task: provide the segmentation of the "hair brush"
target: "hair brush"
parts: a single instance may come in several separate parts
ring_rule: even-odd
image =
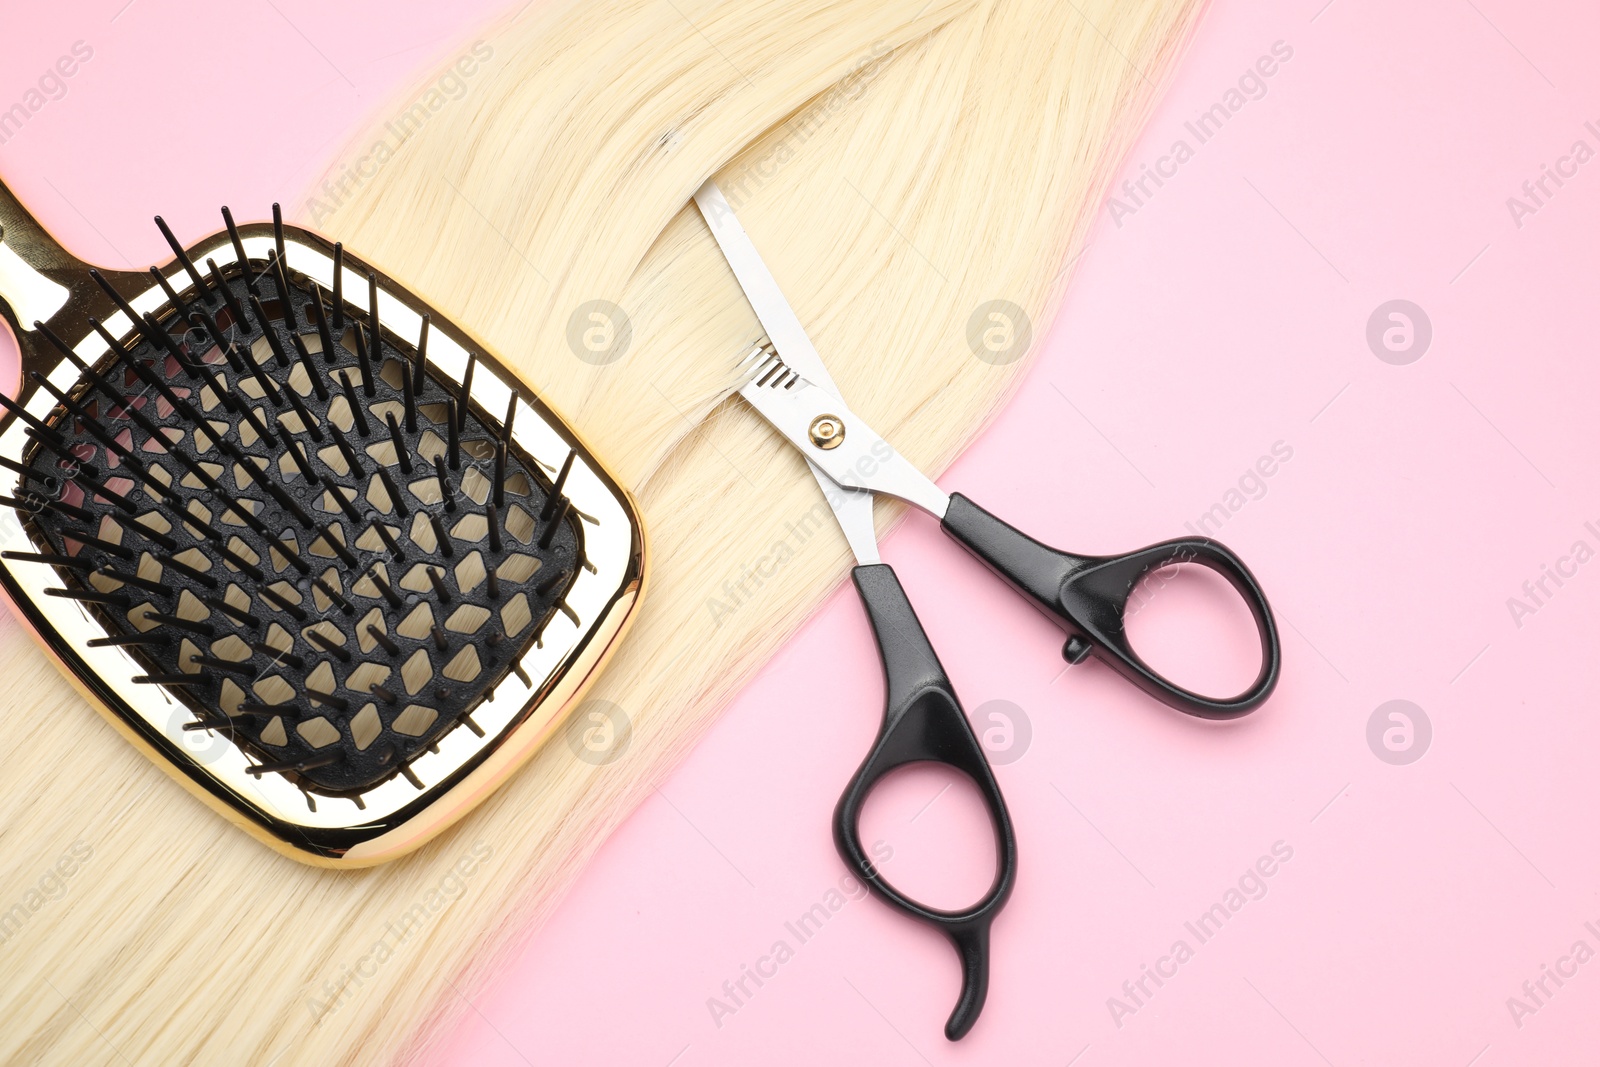
[[[224,207],[225,231],[185,249],[157,217],[175,259],[146,273],[95,270],[72,256],[0,185],[0,308],[20,345],[20,380],[0,393],[0,584],[16,615],[112,724],[200,798],[283,853],[324,866],[367,866],[410,851],[452,823],[514,771],[560,723],[620,638],[642,592],[645,542],[635,504],[564,422],[500,361],[414,294],[321,236],[283,223],[237,225]]]

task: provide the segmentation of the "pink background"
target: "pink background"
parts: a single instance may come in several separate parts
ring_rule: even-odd
[[[943,480],[1043,538],[1082,551],[1110,551],[1180,534],[1281,440],[1294,453],[1218,531],[1255,569],[1279,612],[1286,652],[1282,685],[1265,709],[1228,727],[1198,723],[1154,705],[1097,665],[1062,673],[1060,635],[923,519],[913,518],[884,544],[969,710],[1002,700],[1021,708],[1031,738],[996,769],[1017,826],[1022,866],[1014,898],[995,926],[993,987],[983,1019],[959,1046],[940,1036],[958,978],[946,944],[871,900],[850,900],[804,945],[784,927],[841,883],[828,825],[833,803],[877,729],[880,670],[855,594],[845,589],[748,688],[693,754],[607,844],[550,924],[527,940],[505,978],[479,995],[439,1064],[642,1063],[1437,1064],[1592,1063],[1600,1032],[1600,962],[1583,966],[1518,1025],[1506,1003],[1581,940],[1600,952],[1600,863],[1594,844],[1599,563],[1583,566],[1518,626],[1506,602],[1581,540],[1600,550],[1594,407],[1600,371],[1593,356],[1600,162],[1587,163],[1519,226],[1506,202],[1581,139],[1600,150],[1595,16],[1574,3],[1220,0],[1123,174],[1151,165],[1278,40],[1294,51],[1252,100],[1130,216],[1102,220],[1019,396]],[[319,5],[300,0],[244,5],[115,0],[11,14],[0,47],[0,109],[81,38],[96,55],[0,152],[0,175],[83,255],[116,267],[160,257],[154,207],[189,238],[211,230],[221,201],[252,217],[303,189],[359,120],[505,6],[504,0]],[[893,847],[892,876],[950,903],[987,881],[984,823],[940,774],[908,774],[878,798],[865,834]],[[232,69],[280,73],[280,106],[254,109],[257,151],[228,144],[229,99],[202,90],[158,97],[152,53],[186,61],[227,48]],[[1409,366],[1380,362],[1365,339],[1373,310],[1395,298],[1419,304],[1432,323],[1432,346]],[[1396,698],[1414,702],[1432,724],[1431,746],[1408,766],[1382,762],[1366,741],[1373,710]],[[1205,945],[1186,929],[1280,841],[1293,854]],[[1148,627],[1170,655],[1210,603],[1193,583],[1158,601]],[[707,1004],[781,938],[796,953],[718,1025]],[[1204,631],[1181,666],[1208,677],[1237,668],[1237,635]],[[1122,990],[1182,938],[1195,954],[1138,1006]],[[179,131],[179,114],[216,133]],[[1114,1020],[1111,996],[1138,1009]]]

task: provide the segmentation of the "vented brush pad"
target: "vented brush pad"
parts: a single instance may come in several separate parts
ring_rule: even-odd
[[[477,729],[469,715],[536,638],[584,563],[582,523],[554,490],[551,471],[508,442],[503,419],[464,402],[461,384],[440,379],[411,345],[380,330],[363,368],[356,331],[371,331],[366,310],[352,305],[325,308],[326,335],[317,328],[316,303],[328,296],[290,271],[287,317],[273,273],[256,261],[251,286],[236,265],[182,295],[192,317],[171,311],[160,324],[171,343],[136,331],[92,368],[119,396],[115,401],[92,380],[81,383],[43,420],[54,440],[36,430],[24,460],[35,476],[25,482],[35,508],[25,528],[40,552],[70,557],[60,581],[127,650],[172,696],[258,761],[257,773],[281,773],[309,792],[356,794],[399,773],[451,729]],[[104,442],[108,432],[173,494],[167,497]],[[187,407],[176,407],[147,379],[152,374]],[[353,410],[340,374],[349,378],[361,418]],[[255,321],[250,297],[259,299],[268,321]]]

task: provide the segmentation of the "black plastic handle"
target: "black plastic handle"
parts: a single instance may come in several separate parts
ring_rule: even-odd
[[[954,945],[961,961],[963,981],[959,999],[945,1026],[945,1036],[953,1042],[968,1034],[985,1004],[988,986],[990,924],[1010,896],[1016,873],[1016,843],[1009,814],[989,764],[946,675],[891,567],[880,564],[855,567],[852,574],[876,636],[886,677],[886,708],[882,726],[870,751],[839,800],[834,817],[834,838],[840,854],[876,896],[906,915],[939,929]],[[860,841],[859,824],[862,807],[875,784],[898,767],[917,762],[939,762],[962,772],[977,785],[991,819],[997,842],[997,864],[994,881],[983,898],[966,910],[950,911],[928,907],[904,896],[882,877]]]
[[[1118,556],[1079,556],[1054,549],[1023,534],[959,494],[952,494],[942,528],[1063,625],[1070,635],[1063,652],[1068,661],[1076,664],[1092,653],[1150,695],[1183,712],[1210,719],[1229,719],[1248,713],[1266,700],[1277,683],[1281,659],[1280,643],[1270,607],[1255,577],[1233,552],[1218,542],[1203,538],[1174,539]],[[1231,698],[1215,700],[1171,682],[1148,666],[1131,647],[1125,632],[1125,614],[1135,586],[1147,573],[1170,564],[1191,562],[1209,567],[1224,576],[1249,606],[1261,641],[1262,659],[1259,674],[1248,690]]]

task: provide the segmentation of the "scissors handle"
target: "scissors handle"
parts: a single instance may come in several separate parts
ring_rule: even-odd
[[[841,856],[875,895],[907,916],[937,928],[950,939],[960,957],[963,979],[959,999],[945,1026],[945,1037],[958,1041],[971,1029],[984,1005],[988,988],[990,924],[1011,893],[1016,873],[1016,843],[1009,814],[986,757],[969,724],[967,717],[892,568],[882,563],[855,567],[853,577],[876,637],[886,677],[886,707],[883,722],[873,746],[839,800],[834,816],[834,839]],[[997,843],[997,865],[993,883],[980,901],[958,912],[932,908],[908,898],[883,878],[860,840],[859,819],[867,797],[878,782],[898,767],[917,762],[938,762],[962,772],[976,784],[989,813]]]
[[[1092,653],[1150,695],[1183,712],[1210,719],[1228,719],[1249,713],[1271,694],[1279,674],[1281,650],[1271,608],[1253,574],[1233,552],[1218,542],[1203,538],[1178,538],[1117,556],[1079,556],[1051,548],[1018,531],[959,494],[952,494],[942,525],[944,530],[1064,625],[1070,635],[1063,653],[1074,664]],[[1179,686],[1149,667],[1131,646],[1125,631],[1125,615],[1135,587],[1146,574],[1171,564],[1192,562],[1212,568],[1226,578],[1250,608],[1261,642],[1262,658],[1259,673],[1249,688],[1232,698],[1214,699]]]

